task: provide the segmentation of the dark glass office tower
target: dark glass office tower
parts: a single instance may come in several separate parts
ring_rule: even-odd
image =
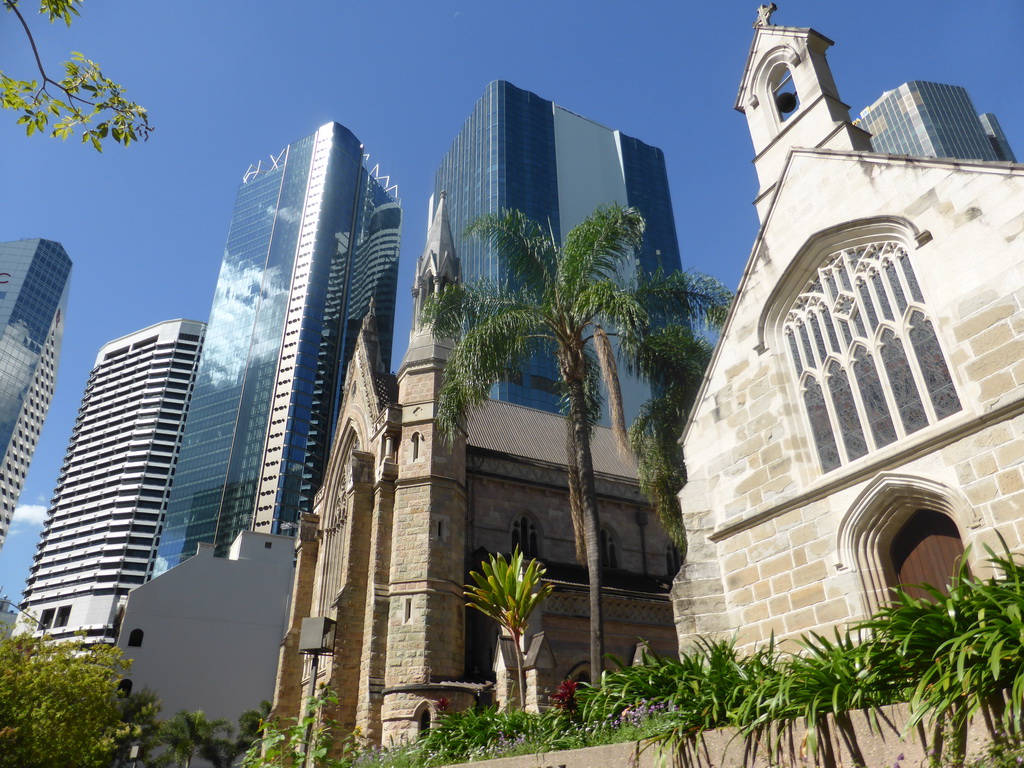
[[[910,81],[884,94],[873,104],[861,112],[858,124],[872,134],[872,149],[881,153],[948,158],[1017,162],[996,117],[990,113],[978,115],[967,91],[962,87],[923,81]]]
[[[440,165],[435,177],[435,195],[446,190],[451,224],[465,280],[487,279],[502,282],[507,276],[503,265],[490,246],[461,236],[468,224],[480,216],[504,208],[517,209],[549,228],[559,240],[599,205],[615,202],[636,207],[646,218],[647,229],[643,247],[634,264],[646,271],[680,269],[680,257],[663,151],[596,123],[502,80],[490,83]],[[548,356],[533,360],[525,370],[498,384],[493,397],[558,413],[555,360]],[[627,416],[634,415],[647,395],[646,387],[636,380],[623,382]]]
[[[72,262],[61,244],[43,238],[0,243],[0,393],[0,538],[1,548],[10,524],[53,395],[64,327]]]
[[[324,470],[347,367],[358,330],[371,298],[375,299],[382,358],[390,362],[402,212],[396,200],[365,167],[363,146],[348,129],[331,123],[313,135],[287,146],[280,155],[248,169],[237,197],[160,546],[156,568],[158,573],[193,555],[199,543],[213,543],[222,554],[242,529],[288,534],[301,514],[309,510]]]

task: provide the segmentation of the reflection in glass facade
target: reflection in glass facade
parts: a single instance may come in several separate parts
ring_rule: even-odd
[[[663,151],[588,120],[503,80],[489,83],[435,174],[435,201],[440,191],[446,191],[450,220],[464,280],[504,281],[508,277],[503,264],[489,245],[463,237],[466,226],[480,216],[506,208],[517,209],[549,229],[559,240],[599,205],[615,202],[637,207],[647,220],[647,234],[636,264],[646,271],[680,269],[680,258]],[[555,382],[558,377],[553,355],[539,355],[522,370],[496,385],[492,397],[553,412],[560,411]],[[622,376],[627,418],[631,418],[650,392],[640,381]]]
[[[53,394],[67,307],[71,260],[60,243],[39,239],[0,243],[0,416],[0,504],[0,548],[7,533]]]
[[[193,555],[199,542],[214,543],[221,555],[243,529],[287,534],[302,513],[309,511],[324,470],[347,367],[361,321],[374,298],[384,364],[390,364],[401,220],[399,204],[365,168],[362,144],[348,129],[331,123],[313,135],[292,144],[270,162],[250,168],[239,191],[224,254],[156,567],[158,573]]]
[[[966,90],[962,87],[922,81],[911,81],[883,94],[881,98],[862,112],[858,124],[872,134],[872,149],[881,153],[934,157],[1017,162],[996,117],[990,113],[979,116]]]

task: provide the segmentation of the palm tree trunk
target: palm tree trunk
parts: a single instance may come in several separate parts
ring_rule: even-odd
[[[591,634],[590,651],[591,682],[597,684],[603,670],[604,642],[602,602],[603,583],[600,556],[600,526],[596,502],[596,489],[586,413],[586,403],[583,380],[578,378],[565,376],[569,397],[569,415],[572,433],[572,444],[579,473],[579,489],[583,511],[587,564],[589,575],[590,629]]]

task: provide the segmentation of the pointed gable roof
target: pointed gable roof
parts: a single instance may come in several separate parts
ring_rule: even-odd
[[[417,266],[417,278],[420,279],[429,274],[435,277],[445,276],[450,281],[460,279],[460,265],[455,253],[454,240],[451,231],[446,199],[446,192],[442,191],[439,195],[439,202],[428,231],[424,249]]]

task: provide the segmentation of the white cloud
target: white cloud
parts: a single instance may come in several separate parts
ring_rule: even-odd
[[[15,509],[12,519],[10,529],[10,535],[14,535],[25,530],[41,528],[45,520],[47,511],[47,506],[38,504],[19,504]]]

